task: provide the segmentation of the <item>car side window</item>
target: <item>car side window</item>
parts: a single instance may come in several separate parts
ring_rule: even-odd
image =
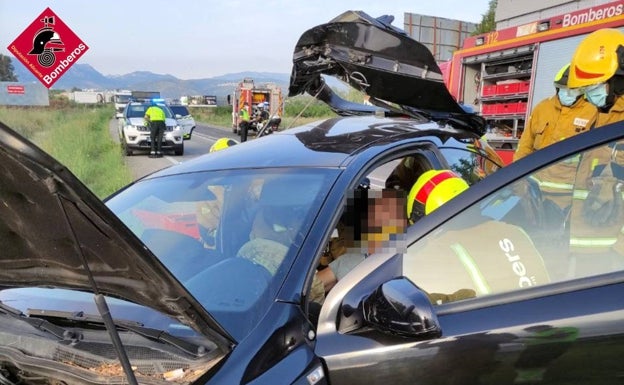
[[[429,294],[432,301],[437,304],[480,296],[520,290],[525,288],[624,270],[624,235],[620,232],[624,225],[624,151],[624,144],[612,143],[547,166],[487,196],[452,218],[439,228],[408,247],[403,262],[404,274]],[[553,189],[553,175],[557,176],[557,189]]]
[[[503,164],[497,154],[490,154],[477,148],[480,143],[478,140],[475,140],[475,145],[470,145],[467,149],[451,148],[441,148],[440,150],[449,163],[449,168],[460,176],[471,185],[476,182],[493,173],[500,168],[499,164]]]

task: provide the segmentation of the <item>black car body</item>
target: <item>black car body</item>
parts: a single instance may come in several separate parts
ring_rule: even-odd
[[[616,383],[621,380],[624,326],[624,275],[622,265],[596,260],[594,272],[574,272],[574,261],[566,252],[565,218],[543,215],[545,208],[533,175],[599,148],[616,149],[624,134],[621,124],[593,130],[552,146],[499,170],[500,160],[482,139],[478,118],[466,113],[448,97],[421,109],[385,105],[368,116],[342,117],[283,131],[165,169],[131,184],[102,203],[61,165],[4,125],[0,131],[0,163],[3,183],[0,188],[0,240],[4,246],[0,259],[0,372],[4,383],[137,383],[278,384],[413,384]],[[470,183],[470,188],[409,228],[403,241],[365,259],[331,290],[321,304],[311,302],[310,290],[319,261],[341,218],[349,194],[368,178],[372,189],[384,188],[393,168],[407,158],[413,159],[414,170],[452,169]],[[347,13],[349,21],[362,29],[362,39],[381,30],[400,40],[400,32],[358,13]],[[450,259],[442,250],[458,240],[462,239],[482,252]],[[342,30],[342,20],[316,30]],[[474,286],[474,295],[457,296],[466,285]],[[276,241],[259,235],[260,228],[275,233]],[[249,257],[249,241],[258,253]]]

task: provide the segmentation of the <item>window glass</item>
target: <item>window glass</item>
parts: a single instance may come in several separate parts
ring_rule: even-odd
[[[476,145],[469,145],[468,149],[450,148],[440,148],[440,150],[449,163],[450,169],[460,176],[471,185],[499,169],[498,164],[502,164],[499,157],[494,153],[493,155],[478,149]],[[475,141],[476,144],[481,142]],[[471,151],[471,146],[474,151]]]
[[[172,110],[172,111],[174,114],[178,114],[184,117],[185,116],[190,115],[189,111],[188,110],[185,106],[173,105],[168,107]]]
[[[302,244],[329,189],[339,170],[327,169],[255,169],[247,170],[191,173],[144,180],[110,199],[107,204],[216,319],[236,338],[242,338],[256,325],[273,300]]]
[[[613,143],[564,160],[548,166],[497,191],[455,216],[438,229],[411,245],[404,256],[404,274],[429,294],[434,302],[439,303],[498,293],[616,271],[624,268],[624,248],[621,230],[624,226],[623,192],[624,164],[619,145]]]

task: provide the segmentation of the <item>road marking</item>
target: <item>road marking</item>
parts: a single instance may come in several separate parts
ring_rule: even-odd
[[[215,141],[219,139],[221,137],[214,137],[212,136],[199,133],[194,133],[193,136],[194,139],[196,135],[197,136],[202,139],[205,140],[211,141]]]
[[[166,159],[173,164],[180,164],[181,162],[174,158],[170,156],[164,155],[166,156],[162,156]]]

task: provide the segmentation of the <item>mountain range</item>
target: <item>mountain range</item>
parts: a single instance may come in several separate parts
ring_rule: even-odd
[[[244,78],[252,78],[256,84],[263,83],[274,83],[281,87],[286,96],[291,74],[256,72],[243,72],[227,74],[209,78],[186,80],[179,79],[172,75],[157,74],[147,71],[138,71],[123,75],[104,75],[88,64],[76,63],[57,80],[52,89],[65,90],[77,89],[82,90],[109,90],[122,89],[156,91],[160,91],[162,97],[175,99],[185,95],[216,95],[219,104],[226,102],[226,95],[231,94],[237,84]],[[18,62],[14,64],[14,72],[20,82],[30,83],[39,81],[25,66]],[[345,87],[341,82],[333,79],[328,79],[328,84],[333,87]]]

